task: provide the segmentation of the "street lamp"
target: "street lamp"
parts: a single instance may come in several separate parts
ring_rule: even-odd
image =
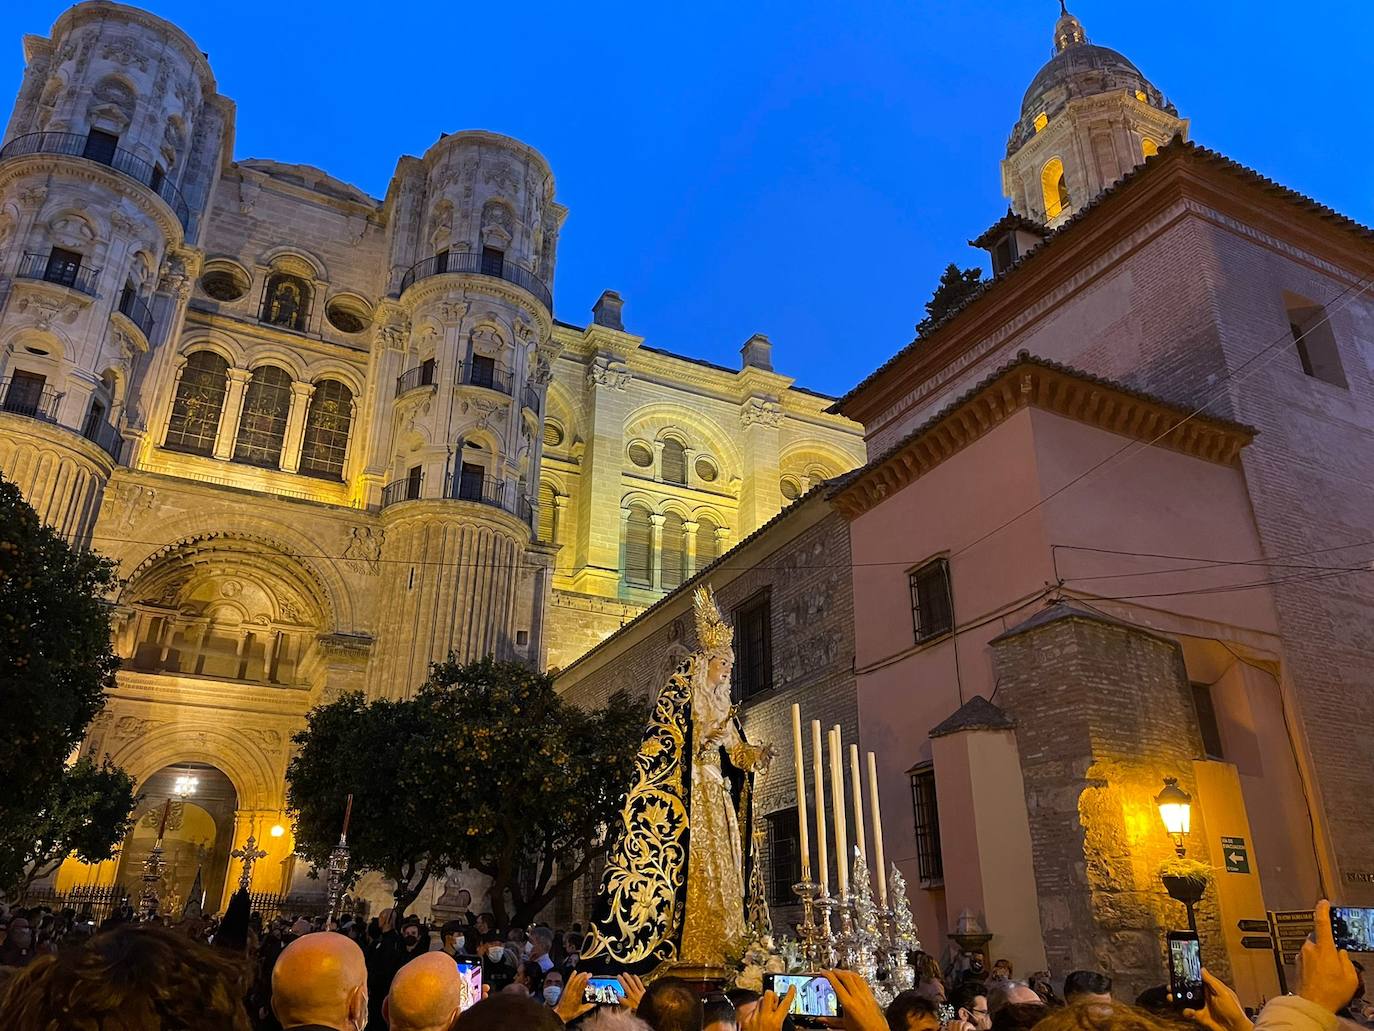
[[[1178,786],[1177,778],[1167,776],[1164,780],[1164,788],[1155,798],[1162,819],[1168,832],[1174,839],[1176,854],[1181,858],[1185,856],[1186,850],[1183,843],[1184,835],[1189,834],[1191,813],[1191,796]]]

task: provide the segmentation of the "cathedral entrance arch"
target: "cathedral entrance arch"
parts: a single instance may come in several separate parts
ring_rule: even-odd
[[[206,912],[217,910],[229,872],[230,851],[233,845],[238,795],[228,775],[208,764],[186,761],[162,767],[139,786],[140,800],[132,827],[122,846],[116,881],[136,905],[143,889],[144,866],[162,829],[164,876],[159,891],[164,912],[178,915],[191,894],[199,874]]]

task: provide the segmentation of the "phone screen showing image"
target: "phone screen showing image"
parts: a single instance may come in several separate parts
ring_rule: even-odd
[[[598,976],[590,978],[584,990],[583,1002],[600,1005],[619,1005],[625,998],[623,989],[615,977]]]
[[[1340,907],[1332,906],[1330,912],[1333,936],[1337,948],[1355,952],[1374,952],[1374,908]]]
[[[1204,997],[1200,943],[1197,935],[1192,932],[1170,932],[1167,939],[1169,959],[1170,988],[1174,1003],[1177,1007],[1198,1008],[1203,1005]]]
[[[481,999],[482,987],[482,963],[477,957],[463,957],[457,959],[457,966],[460,974],[467,987],[459,1007],[465,1011]]]
[[[790,1011],[792,1015],[806,1017],[829,1017],[841,1015],[838,998],[831,983],[821,974],[804,973],[800,974],[770,974],[765,987],[771,989],[780,999],[791,987],[795,987],[796,992]]]

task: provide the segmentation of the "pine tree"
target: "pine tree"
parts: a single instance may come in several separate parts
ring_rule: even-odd
[[[946,318],[959,308],[978,290],[984,285],[981,267],[973,267],[961,270],[956,264],[950,263],[941,275],[939,282],[931,298],[925,305],[927,315],[916,326],[917,337],[924,337]]]

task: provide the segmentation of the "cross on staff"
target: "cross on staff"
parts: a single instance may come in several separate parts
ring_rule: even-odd
[[[245,890],[249,889],[253,864],[259,859],[266,857],[269,853],[256,847],[256,840],[254,835],[250,834],[243,847],[230,851],[231,858],[242,860],[242,872],[239,879],[239,887]]]

